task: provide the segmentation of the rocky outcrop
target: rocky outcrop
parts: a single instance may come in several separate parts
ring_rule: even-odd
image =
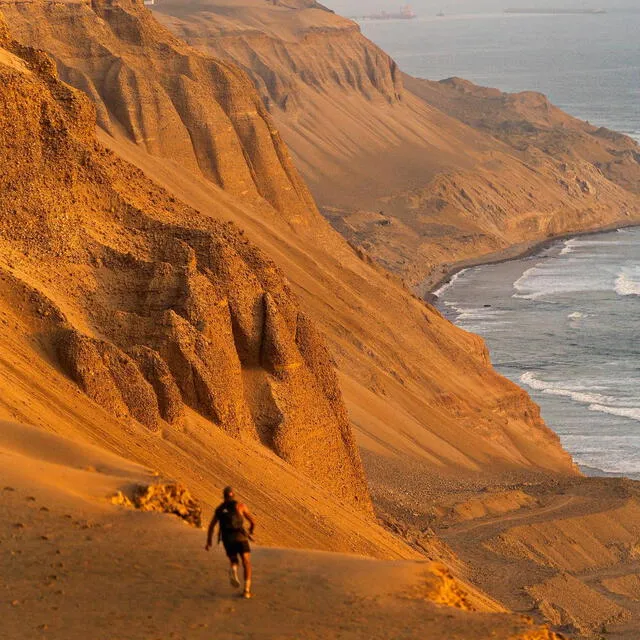
[[[154,431],[160,427],[160,414],[157,395],[134,361],[111,343],[94,339],[82,334],[75,330],[62,330],[57,342],[59,358],[63,367],[89,397],[117,417],[133,417]]]
[[[0,268],[20,306],[51,357],[87,396],[124,424],[140,423],[154,432],[180,428],[189,408],[234,438],[260,441],[310,478],[368,513],[370,507],[363,473],[339,391],[321,339],[300,308],[281,271],[231,223],[215,221],[177,202],[138,171],[98,145],[93,137],[94,111],[85,96],[56,80],[54,65],[45,55],[12,42],[6,35],[0,63],[0,155],[4,169],[0,178],[0,242],[3,258]],[[136,41],[140,32],[125,30],[126,23],[119,23],[120,35]]]
[[[111,498],[111,503],[146,512],[157,512],[175,515],[196,528],[202,528],[202,509],[199,503],[193,498],[188,490],[179,483],[158,483],[150,485],[134,485],[118,492]]]
[[[52,3],[44,0],[26,3],[2,2],[1,10],[12,26],[12,35],[25,44],[47,50],[54,58],[61,79],[85,92],[95,102],[98,125],[110,133],[121,132],[148,151],[200,172],[229,192],[250,200],[264,198],[291,222],[307,222],[314,215],[315,207],[306,187],[298,175],[262,102],[256,94],[248,77],[232,65],[200,54],[174,37],[156,22],[140,2],[101,0],[90,3]]]

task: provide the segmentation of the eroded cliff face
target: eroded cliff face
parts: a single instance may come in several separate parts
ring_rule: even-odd
[[[241,0],[228,1],[208,0],[204,3],[171,2],[159,4],[155,13],[173,32],[201,49],[240,64],[250,74],[270,108],[324,214],[343,235],[422,292],[447,271],[451,264],[470,260],[565,233],[640,220],[640,170],[638,146],[628,138],[581,123],[551,106],[543,97],[526,94],[512,98],[462,82],[428,83],[400,75],[394,62],[361,35],[353,22],[305,5],[280,6]],[[316,73],[321,60],[323,75]]]
[[[283,111],[294,117],[304,117],[309,94],[338,91],[359,96],[373,102],[394,104],[402,99],[402,79],[397,65],[389,56],[362,37],[356,24],[335,14],[317,2],[301,0],[294,2],[258,2],[242,0],[229,3],[178,1],[170,1],[153,8],[157,18],[179,36],[197,48],[223,59],[231,60],[246,71],[252,78],[265,104],[274,112]]]
[[[232,65],[200,54],[177,39],[156,22],[140,2],[100,0],[93,2],[52,3],[44,0],[26,3],[1,2],[0,7],[11,26],[13,35],[21,42],[47,50],[54,57],[61,79],[85,92],[95,104],[98,125],[110,133],[122,133],[149,152],[200,172],[230,193],[254,201],[263,197],[292,222],[306,223],[315,211],[313,201],[291,162],[288,153],[248,77]]]
[[[129,5],[33,3],[2,5],[23,41],[51,50],[63,75],[96,99],[94,94],[79,78],[89,77],[100,101],[108,107],[112,133],[99,132],[100,140],[194,209],[162,228],[173,242],[155,244],[143,234],[139,244],[111,244],[99,254],[99,264],[117,265],[118,275],[99,279],[119,313],[112,318],[87,296],[87,307],[100,331],[88,341],[72,331],[61,334],[58,342],[70,355],[62,360],[84,387],[91,389],[92,379],[73,363],[79,354],[99,364],[116,360],[104,341],[113,342],[128,357],[114,366],[113,385],[121,396],[133,362],[153,387],[161,421],[180,414],[174,400],[178,394],[210,420],[225,420],[231,434],[253,433],[300,468],[305,468],[305,446],[311,461],[323,442],[305,434],[306,409],[278,381],[280,376],[296,377],[304,388],[304,371],[336,358],[351,422],[356,427],[360,445],[391,456],[415,456],[444,469],[552,469],[561,473],[573,473],[572,462],[527,395],[492,370],[483,341],[452,326],[359,251],[355,251],[301,198],[290,182],[271,178],[270,165],[257,163],[264,149],[284,160],[274,168],[276,178],[284,171],[287,150],[275,144],[278,135],[259,124],[271,122],[254,89],[243,73],[197,52],[168,33],[145,8]],[[204,90],[209,110],[229,102],[254,105],[254,111],[225,115],[217,127],[203,129],[201,141],[216,162],[217,136],[229,134],[236,141],[218,158],[221,165],[251,170],[275,190],[271,199],[241,193],[190,164],[155,152],[145,139],[132,136],[115,114],[132,111],[139,121],[149,120],[158,104],[141,93],[106,98],[117,84],[110,69],[124,65],[135,72],[138,82],[174,99],[168,89],[199,69],[193,91]],[[331,350],[316,348],[320,341],[302,315],[293,311],[288,295],[240,239],[222,243],[200,232],[222,220],[237,222],[251,240],[272,256],[286,275],[309,317],[321,328]],[[124,221],[138,221],[138,209],[148,215],[154,201],[139,172],[124,179],[116,171],[111,178],[134,213],[113,205]],[[338,405],[340,392],[334,377],[314,376],[340,422],[345,450],[349,449],[347,415]],[[229,380],[242,380],[243,387],[233,386],[228,400],[221,401],[218,381],[211,376],[211,361],[219,362]],[[141,414],[113,391],[102,395],[115,411]],[[183,114],[185,122],[208,123],[192,99]],[[299,443],[297,450],[270,435],[274,423]],[[173,145],[174,129],[154,129],[158,145]],[[348,125],[363,101],[344,101]],[[309,412],[311,423],[324,420],[323,402]],[[385,96],[364,102],[374,110],[393,101]],[[264,408],[248,417],[240,398]],[[328,117],[325,143],[332,146],[334,120]],[[257,361],[271,376],[269,386],[262,382],[263,371],[254,376]],[[336,135],[347,162],[351,151],[341,135]],[[144,295],[130,292],[128,282],[135,277]],[[150,405],[145,392],[135,392],[135,401]],[[222,327],[203,345],[202,334],[209,336],[211,326]],[[374,172],[367,179],[367,191],[376,189]],[[329,19],[338,20],[327,11],[308,9]],[[313,119],[313,105],[299,113]],[[247,121],[252,126],[249,138],[242,135]],[[379,156],[370,160],[384,173]],[[292,420],[279,420],[283,407]],[[334,94],[326,90],[326,100],[333,101]],[[230,68],[229,74],[211,71]],[[357,184],[351,197],[359,198]],[[233,337],[233,349],[224,335]]]
[[[73,379],[89,398],[125,424],[139,423],[152,431],[180,430],[189,423],[192,411],[208,421],[209,429],[220,429],[237,440],[260,442],[315,482],[366,512],[371,510],[365,481],[333,365],[314,323],[301,311],[296,298],[279,269],[231,223],[212,220],[187,207],[148,180],[142,172],[116,158],[94,140],[95,114],[87,97],[55,79],[55,65],[44,53],[13,43],[3,29],[0,58],[0,213],[2,304],[20,309],[23,333],[38,342],[33,357],[47,357]]]

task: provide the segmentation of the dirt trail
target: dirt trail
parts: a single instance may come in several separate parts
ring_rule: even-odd
[[[524,521],[529,524],[536,522],[547,520],[549,515],[557,514],[565,518],[585,504],[585,499],[575,496],[557,496],[552,499],[551,503],[539,508],[524,509],[515,513],[485,520],[467,522],[453,526],[445,534],[448,540],[463,539],[467,542],[481,538],[485,539],[495,535],[514,523]]]
[[[444,519],[433,528],[466,567],[466,578],[512,610],[533,614],[536,619],[550,621],[559,629],[580,637],[596,637],[601,628],[607,630],[606,637],[615,640],[636,640],[640,608],[640,585],[637,581],[640,564],[636,556],[640,531],[637,525],[639,485],[635,482],[621,478],[585,478],[564,483],[540,484],[520,487],[537,502],[514,511],[453,524]],[[494,487],[491,492],[477,492],[473,500],[490,500],[498,493]]]

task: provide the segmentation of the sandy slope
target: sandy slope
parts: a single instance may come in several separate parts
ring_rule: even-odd
[[[179,200],[201,212],[180,217],[180,225],[211,225],[222,219],[234,221],[247,233],[247,237],[270,256],[287,277],[305,310],[321,327],[341,371],[347,406],[359,429],[361,443],[388,455],[410,454],[449,468],[543,467],[572,473],[571,461],[524,392],[494,373],[481,340],[451,327],[436,311],[414,298],[393,279],[347,245],[306,202],[306,189],[289,163],[286,150],[246,78],[229,66],[196,52],[170,34],[137,4],[55,5],[39,2],[25,5],[5,4],[2,8],[20,39],[51,51],[63,76],[97,100],[99,119],[110,133],[101,135],[102,142],[134,164]],[[148,137],[174,145],[182,125],[165,129],[155,125],[159,101],[166,99],[186,110],[180,122],[199,131],[192,150],[208,149],[221,168],[247,170],[259,193],[238,194],[236,188],[185,161],[176,148],[150,145]],[[146,197],[147,187],[129,189],[127,199],[142,211],[173,208],[159,196]],[[299,452],[317,446],[318,439],[289,438],[289,458],[302,467],[311,460]],[[200,109],[193,93],[199,85],[217,97],[208,110]],[[128,276],[120,273],[108,283],[114,291],[110,299],[122,309],[119,292]],[[138,77],[137,92],[121,82],[118,94],[109,89],[116,70],[118,78]],[[146,136],[133,135],[127,124],[133,116],[150,127]],[[242,325],[254,326],[251,308],[239,298],[237,307],[244,310]],[[301,394],[309,385],[299,384],[296,392],[281,390],[279,401]],[[289,417],[297,416],[295,432],[305,431],[302,412],[291,409]],[[102,321],[112,340],[123,338],[107,321]],[[188,80],[176,87],[176,72],[186,69]],[[386,81],[373,75],[373,84],[385,91]],[[262,420],[269,428],[273,415],[262,411]],[[337,387],[333,382],[327,396],[337,398]],[[121,180],[115,188],[129,188],[130,180]],[[101,104],[108,110],[108,120],[100,116]],[[112,228],[101,230],[114,243]],[[260,273],[262,280],[272,282],[267,270]],[[242,381],[250,388],[250,374]],[[236,349],[227,339],[225,349]]]
[[[401,75],[394,61],[361,35],[354,23],[303,3],[276,6],[263,3],[259,11],[252,0],[165,1],[154,9],[159,18],[181,37],[202,50],[237,63],[249,73],[270,109],[325,215],[342,234],[416,287],[427,277],[429,285],[451,263],[491,254],[515,244],[542,240],[554,235],[640,219],[640,203],[637,197],[640,169],[637,144],[625,137],[591,127],[553,109],[543,97],[531,93],[509,98],[490,90],[422,82]]]
[[[337,360],[346,402],[361,445],[387,455],[406,455],[423,457],[442,467],[483,468],[497,471],[505,466],[534,466],[569,472],[571,464],[552,433],[540,427],[539,411],[522,390],[491,372],[482,342],[476,337],[460,331],[381,272],[361,261],[330,232],[321,228],[293,233],[275,220],[266,225],[264,218],[245,208],[234,206],[209,184],[179,167],[150,157],[135,146],[102,135],[101,140],[168,189],[202,212],[215,211],[216,216],[228,217],[247,230],[248,236],[278,261],[311,316],[320,324]]]
[[[362,445],[377,464],[396,464],[396,501],[404,510],[421,485],[410,476],[411,460],[425,462],[447,490],[432,492],[412,514],[424,508],[450,526],[473,515],[506,515],[494,534],[509,528],[507,545],[530,535],[514,529],[511,512],[545,501],[516,486],[489,501],[467,498],[452,506],[463,472],[482,472],[485,485],[492,476],[554,469],[571,475],[572,465],[524,392],[494,374],[481,341],[457,329],[350,248],[309,209],[301,220],[255,196],[244,198],[177,159],[174,163],[117,128],[99,136],[120,156],[143,168],[165,191],[95,142],[89,104],[53,78],[48,58],[10,42],[1,62],[3,115],[19,109],[23,118],[6,118],[1,149],[7,170],[3,207],[0,315],[0,418],[12,422],[0,424],[1,479],[3,520],[2,561],[17,596],[4,601],[11,630],[20,637],[51,631],[69,638],[69,627],[120,635],[209,637],[211,624],[228,624],[231,634],[247,633],[247,623],[279,637],[310,632],[318,636],[422,637],[424,621],[441,637],[549,638],[548,632],[521,633],[525,623],[509,617],[441,611],[423,598],[496,609],[487,596],[463,595],[445,571],[419,563],[393,564],[315,554],[259,550],[266,592],[283,598],[261,599],[251,615],[226,621],[233,604],[203,564],[202,535],[155,516],[116,512],[102,501],[107,494],[152,470],[184,482],[211,510],[223,485],[234,483],[260,519],[260,544],[346,551],[377,557],[415,559],[418,553],[353,506],[353,493],[336,500],[346,483],[325,471],[334,464],[348,477],[356,468],[330,444],[340,440],[340,400],[326,351],[301,348],[306,328],[297,311],[298,301],[323,329],[341,369],[341,384]],[[137,393],[125,393],[134,383],[142,398],[164,397],[128,358],[130,348],[146,341],[175,367],[176,344],[188,360],[194,354],[172,334],[159,341],[160,312],[178,309],[192,326],[186,330],[226,349],[199,359],[223,367],[238,360],[240,373],[228,387],[231,409],[248,404],[254,424],[265,424],[257,379],[276,385],[292,384],[282,395],[305,399],[301,412],[284,405],[301,438],[277,436],[267,443],[212,413],[221,376],[193,365],[178,381],[199,380],[179,389],[179,417],[140,413]],[[519,609],[523,575],[540,576],[530,594],[551,604],[539,610],[561,624],[565,579],[544,571],[502,573],[506,565],[472,555],[479,551],[495,554],[470,526],[464,533],[474,546],[459,552],[472,569],[485,566],[508,576]],[[111,45],[125,48],[134,67],[148,47],[155,55],[166,43],[162,28],[117,6]],[[74,7],[35,4],[20,8],[22,28],[39,26],[28,19],[57,12],[60,42],[73,45]],[[242,255],[242,277],[212,268],[200,245],[213,241]],[[76,351],[75,372],[51,336],[70,327],[90,338]],[[608,517],[625,516],[629,537],[601,535],[594,556],[612,544],[629,546],[637,513],[632,506]],[[277,155],[273,136],[247,143],[242,154],[229,158],[256,167],[265,145]],[[473,579],[478,576],[435,539],[423,549],[433,556],[444,555]],[[222,331],[210,316],[228,303],[236,330]],[[576,505],[552,494],[539,520]],[[222,220],[240,223],[250,240],[272,256],[278,268]],[[82,4],[85,35],[105,26]],[[304,371],[302,352],[317,381],[274,373]],[[618,592],[631,568],[623,565],[619,574],[606,575]],[[292,325],[278,321],[268,294],[272,292]],[[333,412],[312,423],[299,417],[312,415],[327,402]],[[255,333],[244,322],[271,316]],[[223,288],[231,304],[210,293],[209,285]],[[187,281],[162,278],[166,273],[192,275]],[[225,122],[238,122],[239,111],[231,109]],[[561,542],[570,546],[575,523]],[[198,69],[214,63],[195,57]],[[44,434],[12,423],[36,425]],[[126,463],[101,450],[133,460]],[[189,48],[176,44],[189,59]]]
[[[441,566],[422,561],[382,562],[355,556],[259,547],[254,551],[256,597],[251,601],[241,601],[226,582],[226,561],[218,548],[207,555],[203,549],[204,535],[172,516],[131,512],[108,504],[105,497],[125,483],[152,480],[145,469],[105,452],[20,425],[3,423],[0,438],[0,549],[2,637],[20,640],[37,638],[82,639],[212,638],[254,637],[259,638],[415,638],[424,636],[453,639],[484,638],[551,640],[551,636],[516,617],[494,612],[501,609],[453,580]],[[468,613],[469,607],[478,607],[486,613]]]
[[[388,456],[420,456],[446,468],[555,467],[571,474],[571,462],[524,393],[491,371],[481,341],[450,326],[434,311],[356,255],[321,219],[299,227],[264,203],[254,207],[186,168],[150,154],[125,139],[102,136],[119,154],[137,164],[171,191],[165,191],[95,142],[89,102],[54,79],[47,57],[19,46],[7,38],[7,51],[29,63],[30,73],[0,66],[3,77],[1,150],[9,171],[3,174],[0,297],[0,416],[94,443],[184,482],[198,498],[212,506],[221,487],[232,481],[254,503],[263,522],[264,543],[356,552],[383,557],[412,557],[415,552],[373,523],[365,505],[362,515],[336,505],[336,500],[354,502],[365,489],[352,446],[331,361],[318,338],[313,349],[302,348],[309,330],[298,311],[298,298],[322,327],[346,376],[347,400],[361,427],[361,443]],[[142,345],[154,352],[170,369],[158,375],[135,363],[130,355]],[[247,235],[277,260],[292,284],[283,279],[281,271],[224,220],[240,222]],[[278,395],[280,414],[270,412],[269,389]],[[284,322],[274,312],[270,298],[280,301]],[[167,314],[181,329],[167,333]]]

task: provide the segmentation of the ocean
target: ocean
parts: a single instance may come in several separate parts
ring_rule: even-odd
[[[478,84],[512,92],[531,90],[543,92],[557,105],[573,115],[599,126],[605,126],[640,139],[640,12],[611,12],[599,15],[544,15],[488,14],[455,15],[442,17],[423,16],[413,20],[364,21],[360,25],[363,33],[390,54],[404,71],[415,76],[436,80],[456,76],[470,80]]]
[[[546,423],[558,433],[564,446],[579,464],[591,470],[640,477],[640,341],[638,337],[640,314],[640,228],[579,237],[556,243],[535,256],[493,265],[486,265],[465,270],[437,291],[439,307],[456,325],[485,337],[496,370],[527,390],[540,407]]]

